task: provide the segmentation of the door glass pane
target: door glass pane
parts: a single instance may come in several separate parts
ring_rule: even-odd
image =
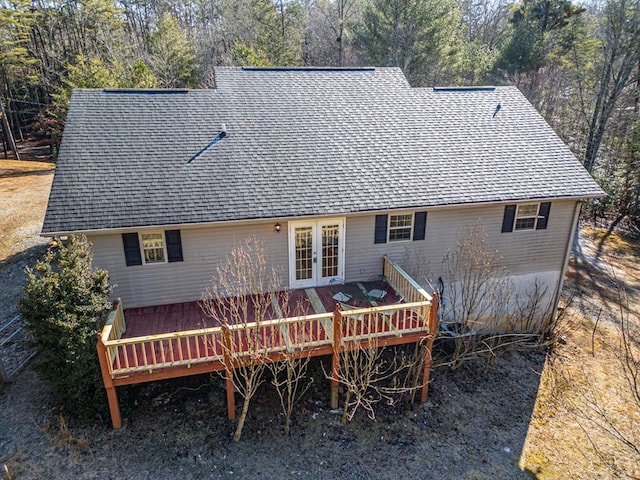
[[[295,229],[295,244],[296,266],[296,280],[304,280],[311,279],[313,275],[313,242],[312,227],[300,227]]]
[[[322,227],[322,277],[324,278],[338,276],[339,237],[339,225],[326,225]]]

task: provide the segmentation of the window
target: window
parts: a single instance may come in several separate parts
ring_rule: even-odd
[[[160,232],[152,232],[150,233],[141,233],[141,244],[144,262],[145,264],[156,263],[164,263],[166,259],[164,241],[164,235]]]
[[[503,233],[525,230],[542,230],[547,228],[551,204],[550,202],[544,202],[540,203],[532,203],[513,205],[506,205],[504,214],[502,230]]]
[[[536,224],[538,219],[538,212],[539,204],[525,204],[517,206],[516,216],[515,223],[515,230],[524,230],[535,229]]]
[[[163,232],[124,233],[122,235],[126,266],[132,266],[155,263],[176,262],[182,262],[183,258],[181,237],[180,230],[167,230]]]
[[[389,242],[411,240],[411,237],[413,225],[413,214],[407,214],[389,215]]]
[[[374,244],[379,244],[396,241],[425,240],[427,217],[427,211],[413,213],[395,214],[390,215],[384,214],[375,216]]]

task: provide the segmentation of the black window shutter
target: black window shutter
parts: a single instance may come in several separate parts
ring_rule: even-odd
[[[414,223],[413,236],[413,240],[424,240],[426,231],[427,212],[416,212],[414,215]]]
[[[180,230],[167,230],[165,232],[166,246],[167,250],[168,262],[172,262],[183,261],[183,255],[182,250]]]
[[[142,259],[140,249],[138,234],[136,233],[124,233],[122,235],[126,264],[127,266],[142,265]]]
[[[516,213],[516,205],[506,205],[504,213],[502,229],[502,233],[511,232],[513,231],[514,222]]]
[[[375,220],[375,233],[374,242],[375,244],[386,243],[387,239],[387,227],[388,215],[384,214],[385,215],[376,215]]]
[[[548,220],[551,206],[551,202],[544,202],[540,204],[539,212],[538,213],[541,218],[539,218],[537,223],[536,230],[542,230],[547,228]]]

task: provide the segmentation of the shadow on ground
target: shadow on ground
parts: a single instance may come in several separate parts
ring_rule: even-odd
[[[639,261],[633,262],[626,261],[623,270],[617,262],[617,253],[615,248],[607,248],[603,250],[595,247],[594,241],[585,241],[586,233],[580,231],[581,240],[574,243],[573,254],[566,278],[567,287],[563,294],[569,302],[576,301],[583,302],[582,309],[595,319],[603,318],[614,322],[618,315],[622,292],[628,296],[629,304],[632,308],[640,301],[640,292],[638,288],[640,280],[640,252],[625,250],[625,255],[632,255]],[[584,291],[589,291],[589,295],[583,295]]]
[[[4,161],[0,159],[0,178],[14,178],[34,176],[49,175],[54,172],[55,164],[48,159],[26,159],[18,161],[12,160]]]
[[[536,397],[545,355],[541,352],[511,352],[498,359],[489,373],[483,374],[483,363],[470,362],[454,371],[442,368],[433,372],[429,402],[424,405],[378,405],[375,420],[360,413],[347,426],[340,423],[340,413],[331,411],[328,405],[329,383],[322,372],[321,359],[313,359],[311,374],[315,379],[313,386],[294,412],[291,436],[284,435],[277,396],[268,381],[263,384],[252,403],[241,441],[234,444],[230,439],[235,423],[226,418],[224,381],[216,376],[196,376],[126,388],[125,427],[116,433],[100,422],[72,426],[73,436],[91,438],[91,455],[85,454],[77,465],[63,451],[54,453],[59,470],[51,472],[63,477],[74,468],[88,468],[92,472],[132,478],[202,478],[417,479],[528,479],[531,473],[520,471],[519,463]]]
[[[36,260],[42,257],[47,250],[49,244],[39,244],[26,249],[18,253],[12,255],[4,259],[0,259],[0,275],[7,271],[17,272],[18,271],[23,271],[26,266],[31,266],[35,265]]]

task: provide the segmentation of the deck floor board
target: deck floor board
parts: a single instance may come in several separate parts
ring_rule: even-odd
[[[349,308],[360,309],[402,303],[404,299],[383,281],[374,281],[294,290],[268,295],[270,300],[278,298],[279,307],[269,306],[264,313],[263,320],[294,317],[331,312],[335,310],[336,301],[333,297],[339,292],[351,297]],[[112,363],[115,368],[139,367],[162,368],[186,358],[185,362],[220,361],[223,354],[222,338],[218,332],[218,336],[174,337],[144,345],[131,345],[121,350]],[[217,320],[206,315],[199,301],[131,308],[125,309],[126,329],[121,338],[128,339],[159,334],[167,334],[220,326]],[[290,345],[309,344],[310,355],[320,345],[327,346],[332,337],[332,321],[329,317],[321,322],[296,322],[287,327],[283,325],[261,327],[256,334],[260,345],[276,352],[284,352]],[[387,313],[360,313],[354,316],[345,309],[341,331],[343,337],[375,335],[380,340],[389,337],[398,337],[398,330],[419,328],[419,322],[414,312],[400,309]],[[232,331],[233,348],[248,351],[251,338],[247,338],[247,332],[240,330]],[[373,301],[367,297],[367,292],[377,288],[387,292],[384,298]],[[255,322],[255,310],[250,300],[248,304],[248,322]]]

